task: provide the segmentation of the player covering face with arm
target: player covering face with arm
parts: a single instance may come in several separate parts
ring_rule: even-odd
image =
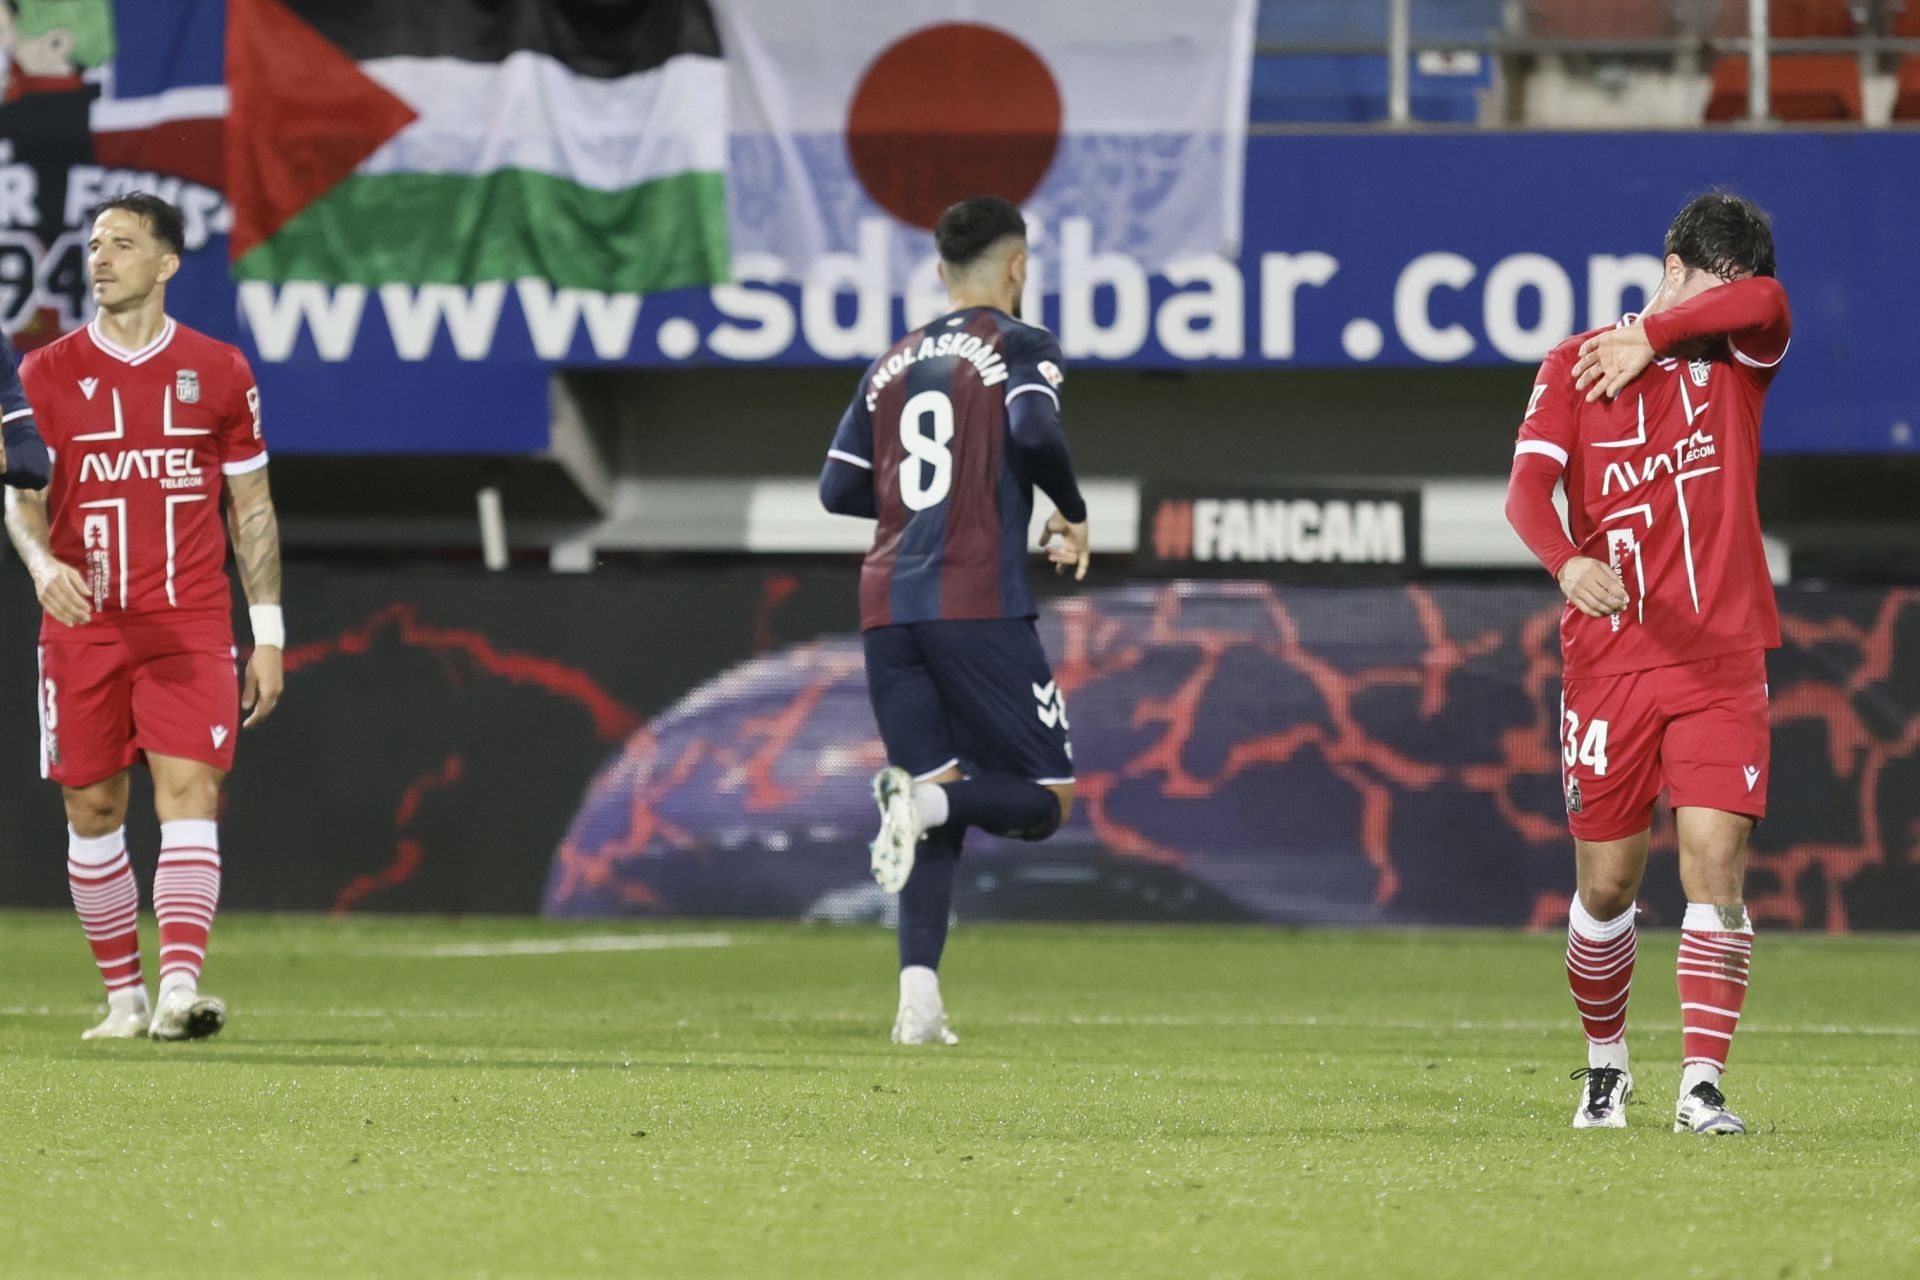
[[[1755,205],[1717,192],[1682,208],[1668,232],[1663,278],[1643,314],[1563,344],[1543,364],[1517,445],[1506,506],[1510,522],[1558,582],[1568,602],[1561,629],[1565,674],[1560,727],[1567,811],[1576,842],[1577,894],[1570,910],[1567,972],[1589,1045],[1585,1092],[1574,1127],[1623,1127],[1632,1083],[1626,1047],[1626,1010],[1636,954],[1635,905],[1644,877],[1653,804],[1663,789],[1674,811],[1686,908],[1676,975],[1686,1027],[1676,1129],[1698,1133],[1744,1133],[1718,1088],[1746,992],[1753,930],[1742,900],[1747,838],[1764,811],[1770,748],[1764,649],[1779,646],[1778,621],[1761,539],[1755,490],[1762,402],[1788,346],[1792,322],[1775,271],[1771,227]],[[1566,488],[1571,537],[1550,500],[1560,481]]]
[[[165,286],[180,268],[184,229],[177,209],[137,192],[105,203],[93,222],[88,261],[97,316],[88,327],[30,355],[22,372],[51,448],[52,478],[46,494],[9,491],[6,523],[43,605],[41,693],[43,773],[62,784],[70,830],[68,871],[73,898],[107,988],[110,1012],[88,1038],[146,1035],[172,1040],[213,1034],[225,1023],[225,1005],[197,992],[221,878],[217,821],[220,791],[233,760],[240,705],[221,514],[224,502],[255,636],[246,674],[247,726],[262,722],[278,701],[283,685],[278,536],[268,485],[257,390],[242,353],[181,326],[165,313]],[[130,767],[138,759],[151,769],[162,846],[153,894],[161,941],[159,1002],[149,1013],[136,930],[140,894],[124,849]]]
[[[951,906],[954,873],[967,827],[1030,842],[1050,837],[1072,813],[1073,781],[1065,698],[1040,645],[1025,567],[1035,487],[1056,503],[1040,538],[1056,571],[1083,580],[1090,566],[1087,514],[1059,419],[1063,359],[1053,335],[1016,318],[1028,268],[1025,221],[1003,198],[982,197],[950,207],[934,231],[950,310],[903,338],[868,369],[841,423],[820,479],[822,501],[833,512],[876,519],[875,538],[862,569],[862,627],[871,700],[890,763],[873,780],[883,824],[870,849],[875,880],[900,898],[901,999],[893,1038],[905,1043],[952,1043],[936,978]]]

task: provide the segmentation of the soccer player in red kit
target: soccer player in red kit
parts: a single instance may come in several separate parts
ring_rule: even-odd
[[[1790,343],[1790,316],[1766,215],[1744,198],[1713,192],[1683,207],[1666,235],[1663,279],[1642,314],[1562,343],[1544,360],[1518,438],[1506,509],[1510,522],[1558,582],[1568,601],[1561,627],[1564,672],[1561,737],[1566,808],[1576,845],[1578,891],[1570,910],[1567,973],[1589,1046],[1576,1128],[1623,1127],[1633,1083],[1626,1044],[1626,1011],[1636,955],[1635,902],[1644,874],[1653,804],[1663,789],[1674,811],[1686,908],[1676,969],[1685,1033],[1675,1131],[1744,1134],[1719,1087],[1747,988],[1753,929],[1742,900],[1747,838],[1765,812],[1770,748],[1765,650],[1779,647],[1779,623],[1759,525],[1755,482],[1763,401]],[[1555,482],[1564,480],[1572,539],[1550,501]]]
[[[6,524],[45,608],[39,657],[43,774],[62,785],[70,831],[68,870],[73,899],[108,992],[108,1014],[85,1038],[189,1039],[214,1034],[225,1024],[225,1006],[197,990],[221,880],[217,822],[220,788],[233,762],[242,701],[254,726],[272,712],[283,686],[279,548],[255,383],[242,353],[179,324],[165,314],[165,284],[179,269],[184,237],[180,212],[154,196],[137,193],[107,201],[95,213],[87,261],[97,316],[87,327],[27,356],[21,374],[52,459],[52,479],[44,494],[8,490]],[[162,840],[153,896],[160,937],[159,999],[150,1012],[138,947],[139,890],[125,850],[130,766],[143,758],[150,771]],[[251,616],[255,648],[239,689],[222,525],[223,500]]]

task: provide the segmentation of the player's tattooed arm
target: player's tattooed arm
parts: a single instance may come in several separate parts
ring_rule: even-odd
[[[282,578],[278,527],[265,466],[250,472],[228,477],[227,496],[230,531],[242,585],[251,606],[278,606],[281,602]],[[284,656],[281,642],[259,643],[257,632],[255,648],[247,663],[241,701],[242,707],[250,712],[242,727],[251,728],[269,716],[284,692]]]
[[[57,621],[71,627],[84,626],[91,619],[91,601],[85,580],[76,569],[57,560],[52,553],[50,527],[45,496],[43,492],[8,489],[5,503],[5,522],[10,540],[31,575],[40,602],[47,613]]]
[[[230,532],[241,582],[250,604],[280,604],[282,579],[279,534],[266,468],[261,468],[227,478],[227,495]]]

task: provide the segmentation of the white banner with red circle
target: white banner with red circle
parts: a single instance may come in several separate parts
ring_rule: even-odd
[[[1254,34],[1255,0],[1105,0],[1096,7],[1067,0],[901,0],[879,7],[834,0],[715,0],[733,83],[729,200],[736,269],[759,278],[802,279],[823,254],[855,254],[874,220],[928,230],[946,205],[974,195],[999,194],[1021,205],[1040,234],[1072,217],[1091,222],[1094,252],[1123,254],[1152,268],[1195,255],[1236,252],[1240,242],[1246,123]],[[893,236],[902,276],[922,254],[910,236]]]

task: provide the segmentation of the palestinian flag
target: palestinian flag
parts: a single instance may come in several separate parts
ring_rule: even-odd
[[[375,4],[338,0],[229,0],[226,71],[231,95],[227,153],[234,275],[242,279],[364,284],[461,284],[529,278],[604,292],[650,292],[725,279],[729,262],[724,184],[728,81],[708,0],[579,0],[567,5],[491,0],[420,0]]]

